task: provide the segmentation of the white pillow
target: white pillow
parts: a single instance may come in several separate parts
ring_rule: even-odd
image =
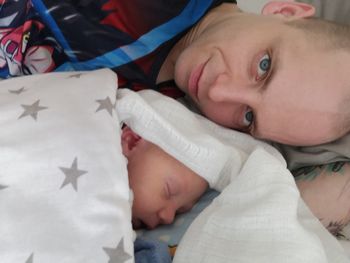
[[[350,25],[350,19],[349,15],[350,9],[350,1],[348,0],[298,0],[298,2],[302,2],[311,4],[312,5],[316,8],[316,12],[315,16],[318,17],[329,20],[334,21],[338,23]]]
[[[35,263],[67,263],[133,262],[133,234],[131,222],[130,196],[125,159],[121,152],[119,123],[115,110],[117,78],[111,70],[100,70],[92,72],[55,73],[16,78],[0,82],[0,256],[2,263],[26,262]]]

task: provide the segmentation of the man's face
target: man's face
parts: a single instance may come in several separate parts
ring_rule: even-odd
[[[134,194],[134,199],[132,209],[132,220],[134,228],[139,228],[144,225],[151,229],[160,224],[169,224],[173,222],[176,213],[181,213],[190,210],[197,200],[204,192],[208,187],[207,182],[182,164],[155,145],[147,141],[140,139],[132,150],[128,156],[128,164],[129,184]]]
[[[266,16],[241,13],[230,16],[224,16],[218,21],[202,32],[198,38],[182,51],[175,64],[175,80],[177,84],[193,101],[207,117],[224,126],[248,132],[256,137],[294,145],[308,145],[317,144],[333,140],[343,135],[340,130],[334,128],[343,121],[344,116],[339,110],[339,106],[348,91],[349,79],[350,56],[343,51],[331,52],[326,52],[316,47],[304,33],[283,23],[283,18],[276,16]]]

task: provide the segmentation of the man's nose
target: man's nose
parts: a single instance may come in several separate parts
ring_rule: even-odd
[[[172,207],[167,207],[160,210],[158,215],[160,219],[162,225],[163,224],[170,224],[174,221],[175,213],[176,215],[176,210]]]
[[[257,88],[248,81],[226,75],[220,75],[213,84],[209,87],[208,94],[209,99],[215,102],[233,102],[249,104],[256,94]]]

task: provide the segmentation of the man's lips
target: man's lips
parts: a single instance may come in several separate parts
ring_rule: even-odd
[[[203,63],[201,64],[195,68],[194,69],[191,73],[188,82],[188,89],[189,95],[193,98],[198,99],[198,84],[203,72],[204,66],[205,68],[206,63]]]

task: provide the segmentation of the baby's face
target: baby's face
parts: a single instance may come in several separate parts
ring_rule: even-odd
[[[208,186],[206,181],[174,158],[166,153],[157,146],[140,138],[127,156],[128,160],[128,164],[129,184],[134,193],[134,199],[132,209],[132,222],[134,228],[139,228],[145,226],[151,229],[161,224],[168,224],[172,223],[176,214],[190,210],[196,202],[200,196],[204,193]]]

